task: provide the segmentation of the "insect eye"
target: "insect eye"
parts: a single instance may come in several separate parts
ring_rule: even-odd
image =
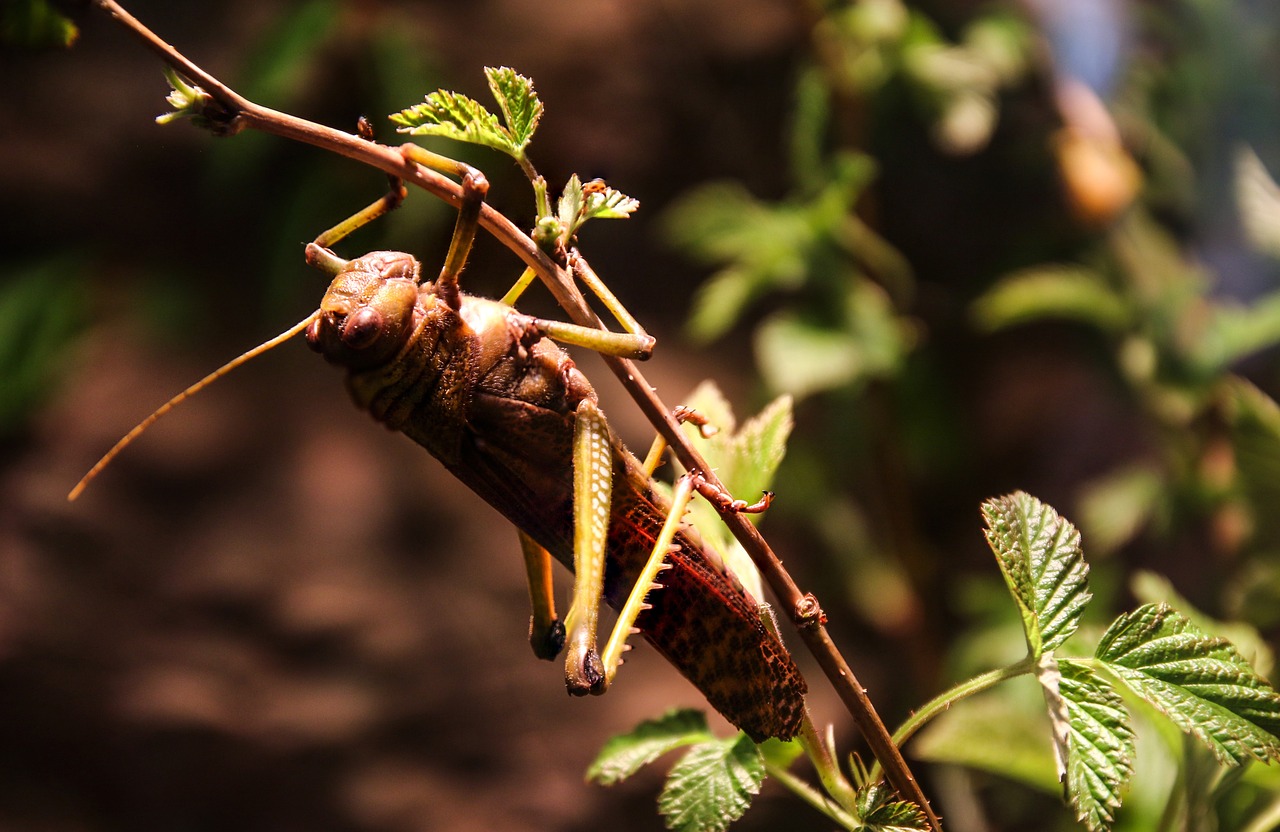
[[[370,346],[376,341],[381,332],[383,323],[381,314],[373,308],[365,307],[358,310],[348,317],[342,329],[341,338],[344,345],[350,349],[359,350]]]

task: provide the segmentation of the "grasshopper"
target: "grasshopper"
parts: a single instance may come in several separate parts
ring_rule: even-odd
[[[566,647],[566,688],[573,695],[602,694],[613,680],[629,635],[638,631],[704,694],[714,708],[754,739],[791,738],[801,731],[806,685],[789,653],[760,616],[768,614],[693,530],[680,524],[690,490],[743,512],[765,507],[732,500],[689,472],[672,501],[657,489],[651,473],[660,450],[642,464],[613,434],[588,380],[556,341],[614,355],[647,358],[654,343],[574,250],[559,252],[574,274],[593,290],[625,330],[620,333],[535,318],[516,311],[512,305],[526,279],[500,302],[463,293],[458,281],[471,249],[488,184],[480,171],[409,143],[400,148],[405,159],[461,178],[464,195],[444,265],[434,281],[424,277],[421,262],[406,252],[378,251],[346,261],[331,248],[351,232],[399,205],[406,191],[397,177],[387,195],[320,235],[306,247],[306,261],[332,278],[318,310],[295,326],[231,362],[177,396],[128,434],[90,471],[72,493],[73,499],[109,460],[159,416],[222,374],[301,332],[310,347],[346,371],[346,385],[355,403],[378,421],[417,442],[517,528],[528,576],[532,609],[530,640],[536,656],[550,660]],[[563,621],[556,614],[552,583],[552,557],[575,572],[571,607]],[[596,644],[601,599],[622,611],[603,651]]]

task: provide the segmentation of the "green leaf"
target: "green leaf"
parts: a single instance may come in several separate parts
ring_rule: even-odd
[[[582,184],[578,175],[574,172],[567,181],[560,197],[557,202],[557,216],[563,229],[571,230],[575,228],[584,207],[582,188]]]
[[[475,100],[463,95],[444,90],[438,90],[427,95],[423,103],[389,116],[391,121],[399,126],[396,131],[416,136],[429,135],[446,137],[454,140],[486,146],[500,151],[518,159],[522,158],[523,150],[507,129],[500,124],[498,117]]]
[[[570,176],[557,203],[557,217],[568,236],[572,236],[587,220],[596,218],[613,219],[625,219],[640,206],[638,201],[608,186],[600,179],[583,184],[576,173]]]
[[[1258,299],[1248,306],[1226,302],[1213,305],[1205,327],[1187,348],[1199,371],[1207,375],[1217,375],[1236,362],[1254,353],[1273,346],[1280,341],[1280,293],[1271,293]]]
[[[936,717],[912,740],[912,757],[928,761],[965,766],[1012,779],[1048,793],[1060,793],[1060,784],[1052,763],[1052,748],[1044,729],[1043,704],[1038,696],[1028,698],[1020,687],[1005,685],[959,703]]]
[[[753,499],[769,487],[785,454],[786,443],[793,426],[791,398],[784,396],[776,398],[757,414],[738,427],[731,407],[716,384],[709,380],[700,384],[687,398],[685,403],[706,417],[713,432],[706,436],[698,426],[686,424],[684,429],[727,489],[736,497]]]
[[[1235,169],[1235,184],[1237,207],[1247,240],[1256,250],[1280,259],[1280,187],[1269,173],[1256,153],[1246,145],[1237,150]]]
[[[785,770],[800,757],[804,755],[804,750],[799,741],[795,739],[785,741],[771,737],[758,744],[757,748],[763,758],[768,764]]]
[[[851,277],[841,306],[836,310],[843,317],[829,321],[829,314],[784,312],[771,315],[757,328],[754,348],[761,375],[771,389],[798,398],[835,388],[861,384],[897,372],[914,339],[913,329],[897,317],[885,290],[867,280]]]
[[[785,446],[793,425],[791,400],[784,396],[776,399],[739,428],[730,405],[714,382],[706,381],[697,387],[683,403],[705,417],[712,432],[706,436],[698,426],[687,424],[683,427],[691,441],[720,479],[732,496],[750,501],[756,499],[769,487],[785,453]],[[717,551],[721,552],[730,568],[756,600],[764,598],[758,571],[723,523],[714,508],[704,500],[694,500],[690,509],[693,523]]]
[[[1197,609],[1184,597],[1176,591],[1171,581],[1165,576],[1149,571],[1139,570],[1130,578],[1129,587],[1135,598],[1142,603],[1164,603],[1178,610],[1195,626],[1207,633],[1221,636],[1229,640],[1254,670],[1263,677],[1267,677],[1275,664],[1274,655],[1266,640],[1255,627],[1245,621],[1222,621],[1213,619]]]
[[[1265,761],[1280,758],[1280,741],[1275,734],[1280,727],[1280,698],[1267,681],[1258,676],[1229,640],[1208,635],[1166,604],[1149,604],[1118,618],[1105,633],[1094,654],[1125,684],[1184,731],[1201,741],[1222,764],[1238,764],[1250,759]]]
[[[749,304],[770,289],[796,287],[804,281],[807,267],[806,254],[816,235],[804,210],[787,204],[773,205],[762,203],[737,183],[715,183],[698,188],[677,201],[662,217],[664,234],[671,243],[699,261],[723,266],[694,298],[694,308],[689,326],[692,336],[706,342],[723,334],[734,323]]]
[[[629,733],[612,737],[604,746],[586,773],[586,779],[606,786],[613,785],[629,777],[641,768],[666,753],[677,748],[714,739],[708,728],[703,712],[691,709],[675,709],[656,719],[644,721]]]
[[[1050,714],[1055,723],[1055,749],[1067,798],[1077,817],[1088,829],[1100,832],[1108,828],[1121,804],[1121,793],[1133,775],[1134,735],[1121,697],[1110,684],[1087,665],[1079,661],[1063,660],[1057,663],[1055,686],[1045,685],[1046,698],[1050,703]],[[1055,695],[1062,706],[1055,708]]]
[[[1255,510],[1254,523],[1258,540],[1274,540],[1280,537],[1280,516],[1268,508],[1280,504],[1280,407],[1275,400],[1251,383],[1238,377],[1228,376],[1224,381],[1225,412],[1230,429],[1244,495]]]
[[[589,219],[626,219],[639,208],[639,201],[620,192],[604,184],[602,180],[596,179],[584,186],[589,189],[585,197],[582,218],[584,222]]]
[[[521,154],[530,142],[542,116],[544,108],[534,89],[532,80],[507,67],[496,68],[486,67],[484,71],[491,91],[502,113],[512,142]]]
[[[35,48],[70,47],[78,37],[78,29],[70,19],[60,13],[46,0],[6,0],[0,11],[0,43]]]
[[[710,740],[694,746],[672,770],[659,799],[659,809],[669,829],[685,832],[720,832],[744,813],[759,790],[765,776],[764,762],[754,743],[744,733],[731,738]]]
[[[1017,272],[1002,278],[973,304],[973,316],[979,327],[988,332],[1047,317],[1062,318],[1093,324],[1106,331],[1116,331],[1124,328],[1130,320],[1130,313],[1125,299],[1108,286],[1100,275],[1083,267],[1064,265],[1048,265]]]
[[[998,561],[1007,584],[1021,611],[1027,640],[1032,655],[1038,657],[1062,644],[1077,628],[1080,616],[1091,596],[1087,589],[1088,565],[1084,562],[1078,531],[1051,507],[1022,491],[986,501],[981,508],[988,527],[986,537]]]
[[[1145,465],[1136,465],[1112,471],[1085,486],[1079,501],[1080,523],[1090,544],[1091,554],[1095,556],[1115,551],[1136,537],[1159,512],[1165,491],[1164,478],[1159,470]]]
[[[908,801],[896,800],[894,791],[881,781],[860,788],[857,793],[856,808],[860,823],[855,832],[918,832],[929,828],[928,821],[919,807]]]

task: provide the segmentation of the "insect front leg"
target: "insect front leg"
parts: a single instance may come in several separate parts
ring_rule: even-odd
[[[462,199],[449,250],[437,282],[441,297],[454,309],[460,309],[461,295],[458,278],[465,265],[479,226],[480,212],[489,187],[487,179],[481,171],[467,164],[432,152],[412,143],[405,143],[400,149],[403,156],[407,159],[439,172],[459,176],[463,192]]]
[[[386,195],[329,229],[323,232],[307,245],[305,253],[307,263],[334,277],[347,265],[348,261],[337,256],[332,250],[332,246],[361,227],[393,210],[399,206],[407,196],[407,191],[399,177],[389,176],[390,189]]]

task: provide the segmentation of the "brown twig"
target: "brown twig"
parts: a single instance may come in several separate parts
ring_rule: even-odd
[[[802,593],[757,529],[743,515],[728,508],[721,513],[725,523],[754,561],[845,705],[892,784],[901,795],[921,806],[935,832],[941,832],[941,825],[871,701],[828,634],[821,609],[813,595]],[[250,128],[319,147],[404,179],[456,207],[463,201],[460,185],[405,158],[397,149],[264,107],[241,97],[166,43],[113,0],[96,0],[96,4],[127,27],[165,62],[205,90],[221,108],[229,132]],[[572,320],[579,325],[604,328],[598,316],[590,309],[569,272],[544,254],[527,234],[486,204],[481,211],[480,224],[534,269]],[[606,362],[632,398],[687,469],[701,471],[706,482],[715,488],[724,488],[672,418],[672,409],[663,403],[631,360],[605,356]]]

